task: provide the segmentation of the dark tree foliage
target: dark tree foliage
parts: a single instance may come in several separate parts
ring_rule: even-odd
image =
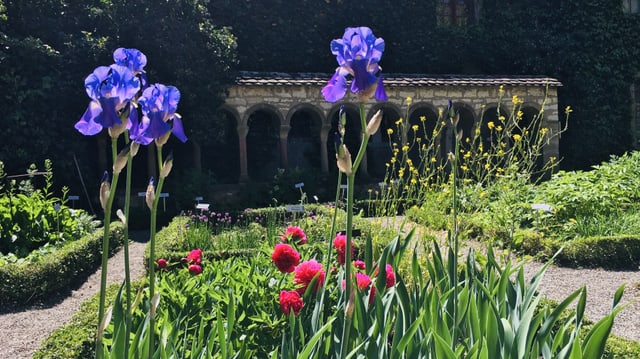
[[[56,168],[56,180],[60,185],[76,182],[78,177],[73,158],[76,156],[85,175],[96,182],[102,169],[96,167],[97,146],[96,137],[83,137],[72,126],[80,118],[90,100],[84,90],[84,79],[96,67],[113,63],[112,52],[119,47],[136,47],[148,56],[148,78],[153,83],[158,82],[178,87],[182,94],[179,111],[185,119],[187,134],[193,141],[201,141],[216,132],[215,110],[224,100],[224,90],[230,80],[235,57],[235,39],[228,30],[214,26],[207,11],[207,0],[175,0],[171,1],[139,0],[92,0],[83,2],[63,0],[5,0],[0,6],[0,79],[0,95],[3,100],[3,115],[1,119],[4,131],[0,147],[0,160],[5,162],[8,173],[22,172],[32,162],[41,163],[46,158],[51,158]]]

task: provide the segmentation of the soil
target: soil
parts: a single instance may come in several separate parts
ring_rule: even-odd
[[[576,269],[552,266],[548,268],[539,289],[543,295],[554,300],[562,300],[582,286],[587,286],[587,298],[586,315],[593,320],[598,320],[610,311],[614,294],[620,285],[627,284],[622,303],[631,303],[615,319],[613,334],[640,342],[640,271],[610,271],[599,269]],[[47,301],[21,308],[0,309],[0,358],[30,358],[47,336],[59,327],[67,323],[83,301],[99,291],[101,272],[99,267],[96,272],[90,275],[83,284],[67,293],[58,296]],[[141,233],[136,240],[129,243],[132,279],[140,277],[144,272],[143,256],[146,243],[144,242],[145,234]],[[108,274],[109,283],[122,282],[124,278],[124,268],[123,251],[119,250],[109,261]],[[532,261],[525,264],[526,277],[530,278],[543,264]]]

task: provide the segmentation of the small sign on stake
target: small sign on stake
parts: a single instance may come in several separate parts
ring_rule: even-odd
[[[295,213],[299,213],[304,212],[304,206],[302,205],[287,205],[286,207],[286,211],[288,212]]]
[[[195,208],[200,210],[202,211],[209,210],[209,203],[199,203],[197,204],[196,204]]]
[[[302,182],[298,183],[296,183],[295,186],[296,189],[301,188],[304,186],[304,183]]]

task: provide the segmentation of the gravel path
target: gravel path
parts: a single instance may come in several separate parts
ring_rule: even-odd
[[[99,267],[96,272],[90,275],[80,287],[72,289],[71,293],[23,308],[18,308],[11,312],[0,311],[0,358],[25,359],[31,358],[34,352],[39,348],[42,341],[51,334],[54,330],[68,322],[79,307],[81,303],[100,290],[101,271]],[[139,241],[130,241],[129,252],[132,280],[144,274],[143,259],[146,243]],[[121,249],[109,259],[107,272],[109,284],[124,281],[124,251]]]

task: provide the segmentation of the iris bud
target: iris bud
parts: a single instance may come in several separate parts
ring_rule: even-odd
[[[126,129],[126,122],[122,122],[121,124],[116,124],[111,127],[108,128],[108,132],[111,138],[114,139],[118,138]]]
[[[167,142],[172,132],[171,131],[167,131],[167,132],[155,140],[156,146],[161,147]]]
[[[123,148],[118,154],[114,162],[113,167],[113,173],[115,174],[119,174],[126,165],[129,157],[130,150],[130,146],[126,146],[128,147]]]
[[[349,176],[352,174],[352,162],[350,153],[346,145],[342,143],[341,149],[336,155],[337,162],[337,166],[339,170]]]
[[[131,157],[135,157],[137,155],[140,145],[139,143],[135,142],[131,142],[130,145],[130,149]]]
[[[146,192],[145,200],[148,207],[151,211],[153,208],[153,204],[155,200],[155,193],[154,180],[151,176]]]
[[[126,225],[126,217],[121,209],[118,209],[116,213],[117,217],[119,218],[123,225]]]
[[[371,136],[377,132],[380,126],[382,120],[383,114],[382,109],[379,109],[371,119],[367,125],[366,130],[366,134],[370,136]]]
[[[103,177],[101,181],[99,197],[101,205],[103,210],[106,211],[108,201],[110,194],[110,182],[109,175],[107,171],[105,171]]]
[[[166,178],[169,174],[172,168],[173,164],[173,156],[171,152],[167,157],[162,166],[162,168],[160,172],[160,178]]]

